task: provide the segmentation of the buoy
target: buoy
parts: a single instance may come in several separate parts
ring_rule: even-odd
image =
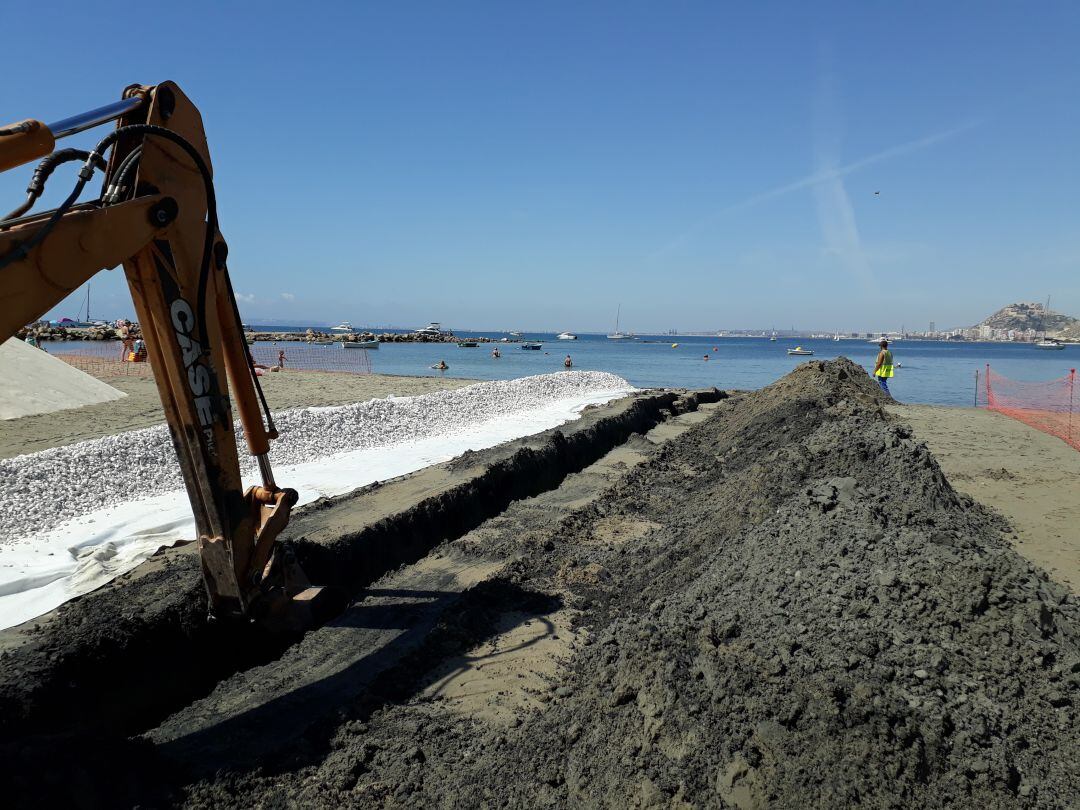
[[[680,345],[677,343],[673,343],[672,345],[671,343],[671,348],[676,348]]]

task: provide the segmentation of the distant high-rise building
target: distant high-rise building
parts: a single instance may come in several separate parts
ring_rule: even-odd
[[[935,322],[931,321],[929,324],[929,332],[933,333],[933,332],[937,331],[935,329]]]

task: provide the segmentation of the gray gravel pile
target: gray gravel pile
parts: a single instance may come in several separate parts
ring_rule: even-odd
[[[376,699],[347,710],[326,740],[259,774],[223,774],[190,790],[189,802],[206,806],[266,804],[430,806],[975,807],[1074,807],[1080,804],[1080,608],[1077,599],[1013,551],[1002,537],[1003,521],[951,488],[928,449],[880,409],[881,398],[863,371],[844,360],[804,366],[774,386],[727,402],[713,418],[674,440],[597,501],[568,518],[541,549],[529,545],[506,577],[519,587],[557,594],[576,610],[592,638],[552,687],[543,710],[523,714],[511,728],[493,727],[407,697],[409,677],[422,684],[422,660],[394,674],[393,699]],[[617,543],[603,526],[644,526]],[[482,553],[505,548],[510,538],[496,536]]]
[[[411,397],[380,399],[346,406],[298,409],[274,415],[282,438],[272,444],[271,460],[279,465],[301,463],[359,449],[372,448],[448,434],[506,415],[518,413],[563,399],[601,391],[629,390],[628,382],[614,375],[600,372],[565,372],[504,381],[484,382],[462,388]],[[0,461],[0,480],[5,481],[5,499],[0,502],[0,542],[37,534],[76,516],[111,505],[182,488],[182,480],[166,426],[155,426]],[[255,464],[240,440],[241,466],[245,473],[255,472]]]

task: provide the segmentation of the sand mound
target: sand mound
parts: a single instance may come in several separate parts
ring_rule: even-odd
[[[76,408],[88,405],[112,401],[123,398],[126,394],[42,351],[13,338],[0,345],[0,380],[4,381],[0,389],[0,418],[4,420]]]
[[[1080,678],[1080,605],[1002,541],[1000,520],[951,488],[929,451],[876,405],[882,398],[864,372],[844,360],[801,367],[771,387],[728,402],[713,418],[678,437],[595,503],[566,519],[542,549],[523,554],[508,574],[510,585],[560,596],[592,638],[552,687],[543,710],[523,714],[509,730],[452,715],[429,703],[357,705],[305,769],[213,780],[188,795],[197,804],[270,802],[412,805],[727,807],[1074,807],[1080,795],[1076,726]],[[617,544],[606,540],[603,528],[615,519],[645,527]],[[591,579],[559,577],[568,568],[601,572]],[[394,675],[407,680],[424,666],[417,662]]]

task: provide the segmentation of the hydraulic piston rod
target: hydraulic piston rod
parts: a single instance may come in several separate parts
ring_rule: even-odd
[[[9,125],[0,125],[0,172],[46,156],[53,151],[55,141],[117,119],[133,111],[146,102],[142,95],[134,95],[128,98],[47,125],[37,120],[29,119]]]
[[[75,115],[47,125],[56,140],[72,135],[117,119],[133,111],[142,105],[145,100],[142,96],[134,96],[79,114]]]

